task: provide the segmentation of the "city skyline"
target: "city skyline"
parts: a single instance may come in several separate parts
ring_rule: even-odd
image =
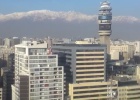
[[[139,5],[140,1],[135,2],[131,0],[122,0],[124,1],[116,0],[52,0],[29,0],[31,1],[23,0],[6,0],[4,1],[0,1],[1,10],[0,8],[0,70],[1,73],[0,78],[0,100],[97,100],[101,99],[108,100],[140,100],[140,38],[140,33],[140,15],[137,11],[140,7]]]

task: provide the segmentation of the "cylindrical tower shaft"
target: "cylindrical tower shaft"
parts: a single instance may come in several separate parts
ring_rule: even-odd
[[[112,11],[112,9],[109,2],[107,1],[105,1],[101,3],[101,5],[98,16],[99,29],[99,33],[98,31],[100,38],[100,44],[106,44],[107,46],[107,52],[109,55],[110,51],[110,36],[112,32],[111,28],[112,14],[111,9]]]

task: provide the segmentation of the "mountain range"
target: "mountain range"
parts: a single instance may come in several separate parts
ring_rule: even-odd
[[[34,10],[36,11],[22,12],[17,12],[9,14],[0,14],[0,37],[12,37],[16,36],[21,37],[25,36],[28,37],[47,37],[45,36],[57,37],[62,38],[60,37],[73,38],[94,37],[98,37],[98,26],[97,15],[92,15],[84,14],[79,12],[71,11],[65,12],[59,11],[61,12],[56,11],[44,10]],[[111,38],[120,38],[130,40],[139,40],[140,34],[139,35],[140,30],[139,25],[140,27],[140,19],[132,16],[113,16],[112,25],[112,34]]]

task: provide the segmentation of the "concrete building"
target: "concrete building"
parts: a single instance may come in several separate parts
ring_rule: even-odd
[[[135,49],[134,54],[136,55],[140,55],[140,41],[135,41],[134,43]]]
[[[120,52],[118,51],[113,50],[109,52],[111,53],[110,54],[111,60],[120,60]]]
[[[137,77],[127,76],[128,77],[124,76],[121,75],[119,79],[118,86],[118,100],[140,100],[140,94],[139,96],[140,92],[140,84],[136,78]]]
[[[3,99],[1,100],[12,100],[12,94],[11,85],[14,84],[14,72],[10,69],[8,67],[4,67],[3,72],[3,85],[2,90],[3,88],[2,96],[3,94]],[[5,70],[5,68],[6,68],[6,69]]]
[[[119,53],[118,54],[120,55],[118,56],[123,56],[124,60],[126,61],[131,58],[133,58],[135,49],[134,46],[134,45],[125,44],[119,45],[114,45],[114,44],[110,46],[110,54],[111,54],[115,51],[117,53],[118,51]],[[111,55],[111,57],[112,56],[114,55]]]
[[[129,86],[122,86],[118,87],[119,94],[118,92],[119,97],[118,95],[119,99],[117,100],[140,100],[140,85],[129,85],[131,86],[127,85]]]
[[[114,81],[114,85],[113,83],[112,87],[109,87],[111,84],[111,82],[99,82],[87,83],[85,84],[81,83],[69,84],[69,94],[71,97],[71,99],[69,100],[108,100],[108,99],[110,100],[111,97],[113,97],[113,100],[117,100],[117,86],[118,88],[117,84],[118,85],[117,81]],[[110,88],[111,88],[113,92],[110,91]],[[113,96],[110,96],[111,95]]]
[[[53,53],[58,54],[59,58],[59,65],[63,65],[64,66],[64,70],[66,74],[65,78],[66,84],[66,95],[64,95],[70,97],[70,100],[97,100],[97,98],[99,98],[106,99],[111,97],[107,95],[108,91],[107,87],[111,85],[111,83],[110,82],[106,82],[106,55],[107,55],[106,51],[106,47],[105,45],[95,44],[54,44],[53,47]],[[115,88],[117,88],[117,82],[115,85]],[[102,87],[104,88],[101,88]]]
[[[5,38],[4,41],[4,46],[10,47],[11,45],[11,39],[7,38]]]
[[[3,94],[2,92],[3,98],[2,100],[12,100],[12,92],[11,85],[14,84],[14,54],[10,54],[8,57],[7,63],[7,67],[3,67],[2,69],[2,73],[0,73],[4,75],[2,75],[3,77],[3,88],[2,86],[3,90]]]
[[[4,100],[2,98],[2,86],[0,89],[0,100]]]
[[[12,100],[64,100],[63,97],[64,92],[62,91],[64,90],[63,86],[64,80],[63,82],[64,77],[63,68],[62,66],[58,66],[58,59],[57,55],[55,55],[51,54],[51,53],[47,46],[47,43],[32,41],[34,42],[25,42],[21,44],[15,46],[15,83],[16,84],[12,85]]]
[[[99,29],[99,33],[98,31],[100,38],[99,36],[100,40],[100,44],[106,44],[107,46],[107,52],[109,55],[110,51],[110,36],[112,32],[111,28],[112,12],[111,11],[112,9],[109,2],[106,0],[105,1],[101,3],[101,5],[98,16]]]

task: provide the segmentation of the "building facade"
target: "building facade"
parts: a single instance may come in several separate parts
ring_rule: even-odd
[[[136,55],[140,55],[140,41],[136,41],[134,42],[135,50],[134,54]]]
[[[69,84],[69,95],[71,96],[71,100],[111,100],[110,98],[114,99],[112,100],[117,100],[117,81],[114,81],[116,82],[112,85],[111,89],[113,90],[111,92],[110,89],[111,82],[97,82],[82,84],[84,83],[74,84]]]
[[[106,51],[106,47],[105,45],[95,44],[56,44],[54,45],[53,46],[53,53],[58,54],[59,58],[59,65],[64,66],[64,70],[66,74],[65,77],[66,85],[65,90],[66,88],[65,96],[70,97],[70,100],[97,100],[97,98],[106,99],[112,97],[108,95],[108,91],[112,91],[107,88],[108,87],[110,87],[111,83],[112,82],[106,82],[106,55],[107,55]],[[117,88],[117,84],[116,82],[114,87],[113,85],[112,87]]]
[[[3,72],[3,76],[2,74],[3,78],[3,91],[2,96],[3,94],[3,100],[12,100],[12,92],[11,85],[14,84],[14,57],[15,55],[14,54],[10,54],[8,57],[7,63],[7,67],[4,67],[2,68]]]
[[[118,95],[118,100],[140,100],[140,84],[136,84],[138,85],[132,85],[126,86],[128,85],[124,86],[119,86],[118,89],[118,93],[119,97]]]
[[[129,45],[130,44],[112,45],[110,46],[110,54],[113,54],[113,52],[116,52],[116,54],[118,53],[119,54],[119,56],[122,56],[124,60],[127,60],[131,58],[133,58],[134,55],[134,51],[135,51],[134,45]],[[118,52],[119,52],[119,53]],[[112,55],[113,56],[113,55]]]
[[[63,82],[64,77],[63,68],[62,66],[58,66],[58,60],[57,55],[55,55],[51,54],[48,50],[47,43],[42,43],[34,41],[35,42],[27,42],[15,46],[15,83],[16,84],[12,85],[12,100],[64,100],[63,97],[63,90],[64,90],[63,86],[64,80]]]

